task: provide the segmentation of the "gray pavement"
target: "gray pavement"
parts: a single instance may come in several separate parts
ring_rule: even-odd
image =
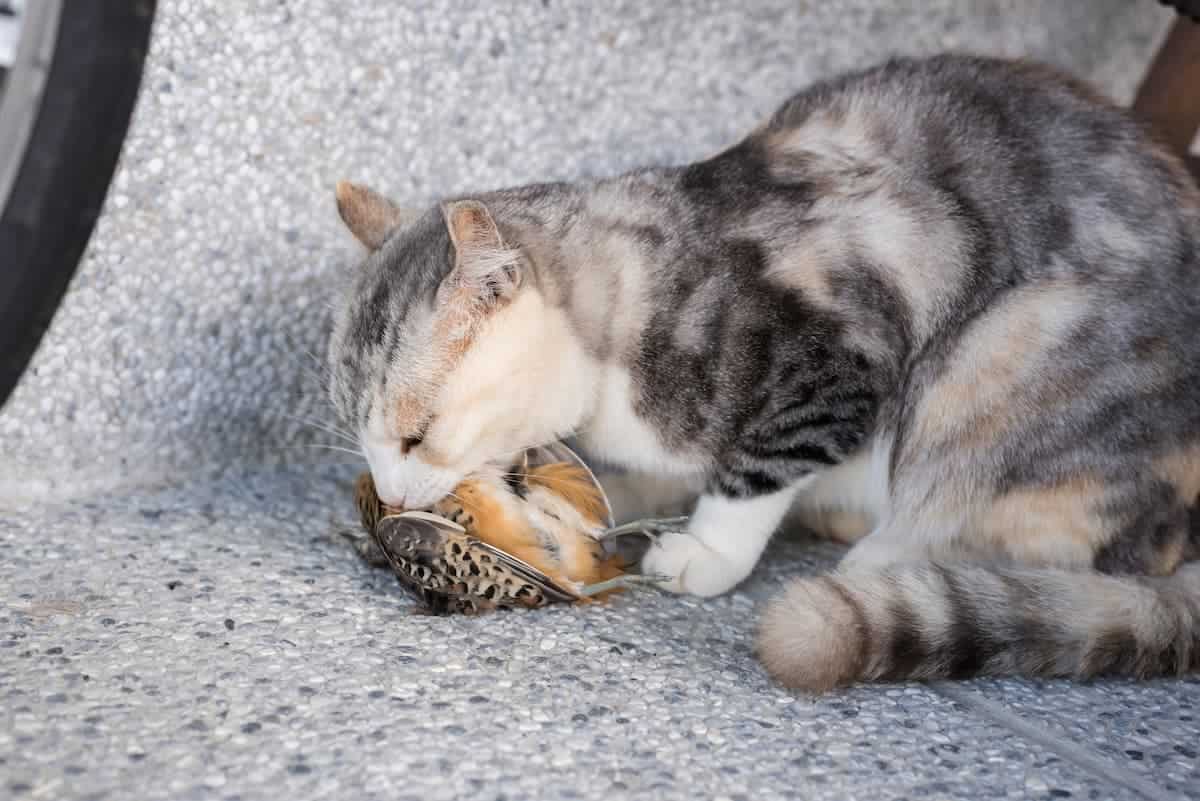
[[[357,254],[333,213],[332,184],[339,178],[366,179],[407,204],[474,187],[613,172],[640,164],[694,159],[734,140],[792,90],[815,77],[894,54],[962,48],[1039,57],[1068,66],[1126,101],[1171,16],[1152,0],[917,2],[565,3],[166,0],[161,8],[145,84],[123,161],[85,262],[29,374],[0,418],[0,798],[758,798],[1200,798],[1200,685],[1194,680],[1144,684],[1004,681],[866,687],[812,700],[773,687],[749,653],[756,607],[789,575],[821,569],[837,557],[833,546],[783,538],[743,591],[705,603],[645,591],[593,609],[554,609],[469,620],[416,617],[392,579],[362,566],[333,532],[353,521],[348,482],[358,467],[303,419],[328,419],[312,355],[322,351],[331,285]]]

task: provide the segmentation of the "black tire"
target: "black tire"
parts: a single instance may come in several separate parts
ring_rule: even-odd
[[[120,1],[69,0],[64,3],[41,104],[7,203],[0,210],[0,407],[7,400],[51,322],[86,247],[111,181],[138,93],[156,5],[154,0]]]
[[[1180,15],[1189,18],[1195,22],[1200,23],[1200,0],[1160,0],[1160,4],[1165,5],[1173,9]]]

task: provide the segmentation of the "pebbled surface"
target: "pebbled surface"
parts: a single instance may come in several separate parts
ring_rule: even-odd
[[[469,188],[613,172],[642,163],[696,158],[733,141],[802,82],[891,54],[959,47],[1045,58],[1078,70],[1126,101],[1171,15],[1151,0],[970,0],[915,3],[758,1],[744,11],[729,3],[540,2],[374,3],[361,0],[244,0],[233,15],[218,0],[162,0],[150,64],[123,162],[83,267],[29,374],[0,419],[0,799],[508,798],[1006,798],[1199,799],[1195,681],[1135,685],[1005,682],[867,687],[812,700],[773,687],[750,653],[756,609],[792,573],[820,570],[837,557],[833,546],[783,540],[741,592],[705,603],[645,591],[587,611],[562,608],[469,620],[419,617],[388,575],[365,567],[333,531],[354,522],[348,454],[307,447],[337,444],[301,419],[327,420],[312,356],[323,348],[329,288],[357,251],[337,225],[331,193],[336,178],[368,179],[406,204]]]
[[[1101,753],[1127,773],[1155,783],[1172,792],[1191,797],[1200,795],[1200,675],[1177,681],[1157,681],[1141,685],[1112,681],[1101,682],[1087,688],[1063,681],[980,681],[975,688],[984,696],[1040,724],[1057,736]]]
[[[794,696],[772,685],[750,653],[755,606],[790,573],[826,567],[838,551],[829,545],[781,540],[769,564],[741,593],[703,603],[646,590],[588,610],[563,607],[469,619],[418,617],[390,575],[364,566],[334,532],[351,519],[348,482],[330,471],[288,469],[230,477],[209,484],[52,508],[30,507],[0,515],[0,586],[8,588],[0,621],[0,791],[17,798],[579,798],[639,797],[760,799],[1075,798],[1132,799],[1146,797],[1083,769],[1055,748],[1056,723],[1046,724],[1040,737],[1019,736],[971,706],[923,685],[869,687],[816,699]],[[1176,704],[1196,695],[1192,684],[1175,691]]]

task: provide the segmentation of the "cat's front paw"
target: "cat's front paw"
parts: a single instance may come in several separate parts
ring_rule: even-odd
[[[663,532],[643,558],[641,568],[643,573],[670,577],[659,585],[668,591],[705,597],[712,597],[726,593],[747,577],[753,565],[746,567],[713,550],[692,535],[679,532]]]

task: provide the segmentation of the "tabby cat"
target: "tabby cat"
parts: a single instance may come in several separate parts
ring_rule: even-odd
[[[595,458],[653,478],[665,501],[693,497],[688,530],[667,534],[644,560],[644,569],[672,577],[668,589],[703,596],[723,594],[745,579],[788,513],[852,546],[833,574],[796,580],[764,613],[758,647],[768,671],[789,686],[818,691],[854,681],[1017,673],[1049,676],[1176,675],[1200,666],[1200,562],[1200,470],[1200,194],[1180,163],[1124,112],[1081,83],[1042,65],[966,55],[898,59],[818,83],[794,96],[737,145],[692,164],[638,170],[605,180],[533,185],[449,199],[413,218],[373,191],[342,182],[337,200],[344,223],[370,251],[339,310],[329,353],[332,401],[344,422],[356,430],[383,500],[412,508],[434,503],[473,468],[570,434]]]

